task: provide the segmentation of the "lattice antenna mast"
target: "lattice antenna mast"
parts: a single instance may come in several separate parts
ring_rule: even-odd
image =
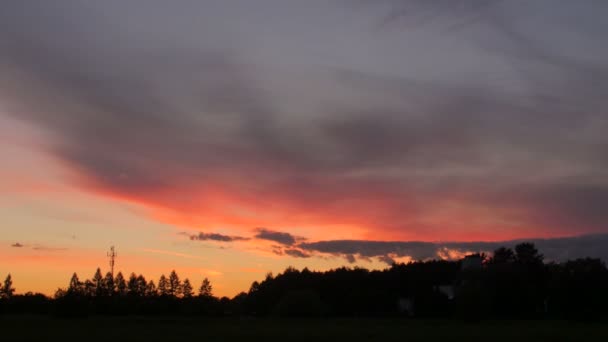
[[[115,261],[117,257],[117,254],[114,246],[111,246],[110,250],[107,254],[107,255],[109,259],[109,263],[111,270],[112,277],[114,277],[114,271]]]

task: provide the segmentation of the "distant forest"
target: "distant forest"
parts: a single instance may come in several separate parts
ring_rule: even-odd
[[[459,261],[437,260],[395,264],[385,270],[369,270],[362,268],[340,268],[322,272],[289,268],[277,275],[267,274],[264,280],[253,282],[248,292],[243,292],[232,298],[213,296],[213,285],[206,278],[195,287],[188,279],[181,280],[175,270],[167,277],[163,275],[156,283],[132,272],[127,278],[120,271],[114,276],[110,271],[104,276],[99,267],[91,279],[82,280],[74,273],[66,289],[58,289],[52,298],[39,294],[28,293],[16,295],[10,274],[0,288],[0,314],[46,314],[67,317],[80,317],[90,315],[181,315],[220,316],[390,316],[480,319],[487,318],[543,318],[598,319],[608,317],[608,271],[603,260],[587,258],[557,263],[546,263],[533,243],[521,243],[513,249],[501,247],[489,257],[483,254],[470,255]]]

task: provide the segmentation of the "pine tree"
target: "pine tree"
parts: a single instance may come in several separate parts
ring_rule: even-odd
[[[118,295],[123,296],[127,294],[127,285],[124,277],[122,273],[120,272],[116,275],[116,279],[114,281],[116,291]]]
[[[137,284],[137,295],[142,297],[147,295],[146,294],[147,284],[146,280],[144,276],[140,274],[137,278],[136,280]]]
[[[107,296],[112,296],[114,293],[114,280],[113,276],[111,272],[107,272],[105,277],[103,281],[104,295]]]
[[[181,292],[181,282],[175,270],[173,270],[170,275],[169,280],[169,294],[174,297],[180,296]]]
[[[94,296],[99,297],[103,295],[104,286],[103,277],[100,268],[97,268],[92,280],[94,291]]]
[[[76,273],[74,273],[70,280],[70,283],[68,289],[68,293],[75,295],[82,295],[84,291],[83,286],[84,285],[80,282],[78,277]]]
[[[95,295],[95,286],[93,282],[91,280],[87,279],[84,282],[83,289],[83,293],[85,296],[92,297]]]
[[[82,292],[85,296],[90,297],[96,296],[95,295],[95,284],[91,281],[92,280],[86,279],[82,285]]]
[[[193,295],[193,289],[189,279],[186,278],[183,282],[182,289],[182,294],[184,298],[191,298]]]
[[[159,294],[158,293],[157,289],[153,280],[151,280],[151,281],[147,283],[145,291],[145,296],[151,298],[151,297],[155,297]]]
[[[15,290],[12,286],[12,279],[11,274],[8,274],[4,281],[3,285],[0,289],[0,298],[5,299],[11,299],[15,291]]]
[[[127,286],[128,290],[127,290],[129,295],[132,296],[138,296],[138,284],[137,277],[135,273],[131,273],[130,277],[129,278]]]
[[[212,291],[212,286],[208,278],[204,278],[201,285],[199,289],[199,296],[202,297],[211,297],[213,296]]]
[[[167,279],[164,274],[159,278],[158,289],[158,293],[162,296],[168,296],[170,292],[169,289],[169,283]]]

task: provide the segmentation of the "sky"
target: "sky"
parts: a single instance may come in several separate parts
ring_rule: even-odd
[[[118,250],[117,271],[142,273],[152,280],[175,269],[196,284],[208,276],[217,295],[233,296],[270,272],[278,273],[288,266],[321,270],[344,266],[382,268],[396,261],[459,258],[466,254],[533,240],[549,262],[587,256],[608,259],[608,43],[608,2],[601,0],[449,0],[154,0],[56,1],[3,0],[0,9],[0,276],[11,272],[18,292],[37,291],[49,294],[67,285],[73,271],[83,278],[92,276],[96,268],[109,269],[106,253],[112,245]]]

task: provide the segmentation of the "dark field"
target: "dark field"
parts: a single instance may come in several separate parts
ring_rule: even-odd
[[[0,322],[2,341],[147,341],[252,341],[377,341],[557,341],[608,341],[608,324],[604,322],[589,323],[558,321],[502,321],[474,323],[451,321],[434,321],[387,319],[283,319],[233,318],[192,319],[168,318],[136,318],[132,317],[118,318],[56,319],[41,317],[1,317]]]

